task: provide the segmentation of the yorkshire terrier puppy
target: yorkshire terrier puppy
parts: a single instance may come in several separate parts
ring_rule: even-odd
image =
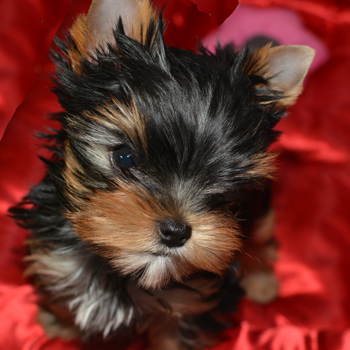
[[[39,319],[49,337],[122,337],[126,334],[147,334],[150,348],[154,350],[198,349],[213,344],[212,332],[218,329],[222,311],[229,312],[241,295],[237,271],[245,249],[265,259],[272,231],[273,213],[264,206],[264,187],[272,175],[274,154],[267,149],[279,134],[273,128],[300,94],[303,80],[314,56],[312,48],[298,46],[265,46],[255,51],[248,48],[239,53],[234,52],[232,46],[218,47],[214,54],[201,47],[197,53],[166,46],[163,39],[164,23],[161,16],[147,0],[94,0],[88,14],[79,16],[68,33],[66,42],[55,41],[62,52],[53,54],[57,67],[54,90],[64,111],[57,116],[63,128],[46,137],[53,157],[44,160],[48,171],[45,177],[12,212],[20,224],[32,231],[29,241],[29,265],[26,274],[32,278],[40,297]],[[272,292],[261,296],[259,277],[271,274],[267,264],[261,272],[257,266],[250,267],[242,283],[255,300],[268,301],[276,294],[276,283],[272,274]]]

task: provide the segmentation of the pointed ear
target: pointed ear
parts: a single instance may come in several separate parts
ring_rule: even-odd
[[[259,50],[256,54],[261,68],[260,72],[264,78],[266,78],[268,82],[267,84],[269,89],[281,91],[285,97],[279,100],[276,104],[276,108],[286,108],[294,104],[302,91],[304,79],[313,60],[315,54],[315,50],[306,46],[291,45],[271,47],[268,45]]]
[[[82,57],[88,59],[96,56],[96,49],[107,49],[108,44],[115,46],[114,32],[120,19],[122,20],[124,33],[128,36],[140,42],[143,40],[148,26],[152,19],[156,19],[157,15],[149,0],[93,0],[91,6],[87,15],[80,15],[75,22],[70,30],[70,34],[76,46],[70,52],[73,63],[78,64]]]

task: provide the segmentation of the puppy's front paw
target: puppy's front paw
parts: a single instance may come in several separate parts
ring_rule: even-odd
[[[39,311],[37,317],[39,324],[43,327],[48,338],[52,339],[53,338],[60,338],[68,341],[78,337],[79,333],[76,327],[66,324],[62,321],[55,315],[51,312],[43,308],[39,308]]]
[[[258,303],[262,304],[266,304],[272,302],[277,296],[279,288],[279,283],[276,277],[272,271],[254,271],[256,272],[251,272],[244,277],[241,283],[246,292],[247,298]]]

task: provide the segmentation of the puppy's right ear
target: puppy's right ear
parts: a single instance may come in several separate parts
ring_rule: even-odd
[[[114,32],[118,26],[120,18],[123,26],[118,28],[126,35],[142,43],[143,37],[142,33],[147,33],[147,27],[152,20],[158,17],[149,0],[93,0],[92,4],[87,15],[81,15],[78,17],[70,30],[70,34],[73,40],[74,44],[69,51],[69,55],[72,61],[74,70],[79,70],[80,63],[83,58],[88,59],[92,59],[96,58],[96,50],[108,50],[108,45],[115,46]]]
[[[306,75],[315,55],[315,50],[307,46],[293,45],[286,45],[271,47],[271,44],[267,44],[255,52],[254,51],[244,65],[242,72],[249,76],[261,76],[266,82],[257,87],[265,87],[280,94],[276,100],[276,95],[262,95],[265,99],[260,103],[263,105],[271,105],[278,109],[284,109],[293,105],[303,89],[303,82]]]
[[[261,71],[264,72],[263,74],[268,81],[267,85],[270,89],[282,92],[284,97],[275,103],[275,107],[280,109],[287,108],[294,104],[301,93],[303,88],[303,82],[315,55],[315,50],[307,46],[293,45],[288,45],[273,47],[268,46],[267,46],[259,50],[256,54],[262,67]]]

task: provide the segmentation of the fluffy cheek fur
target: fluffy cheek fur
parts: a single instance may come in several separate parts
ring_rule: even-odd
[[[96,192],[85,204],[81,209],[68,214],[76,233],[84,240],[92,244],[98,254],[108,259],[113,267],[125,275],[130,274],[136,277],[140,286],[147,288],[157,288],[165,286],[170,280],[179,281],[195,271],[204,270],[220,275],[227,269],[235,251],[239,248],[239,239],[235,223],[232,219],[223,217],[218,214],[206,213],[190,213],[180,214],[178,209],[166,209],[144,193],[141,188],[130,188],[123,186],[112,192]],[[158,223],[168,217],[173,218],[180,218],[192,227],[192,235],[188,242],[182,247],[176,248],[169,248],[161,244],[158,229]]]

